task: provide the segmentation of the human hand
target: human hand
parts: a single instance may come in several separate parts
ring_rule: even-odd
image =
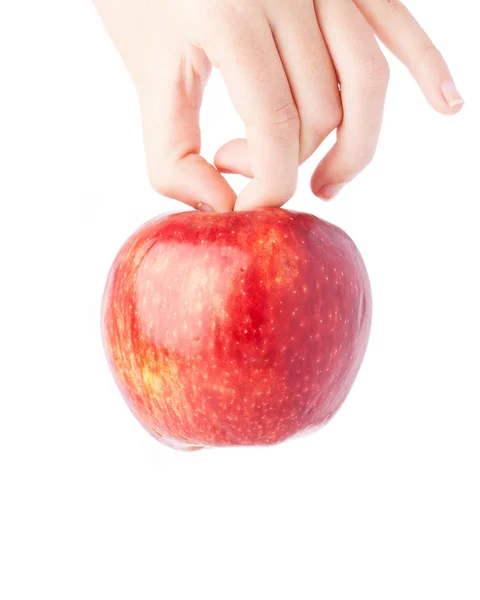
[[[141,106],[148,172],[153,186],[159,192],[202,210],[226,211],[248,209],[261,206],[282,206],[293,194],[297,184],[298,165],[311,156],[329,134],[337,128],[337,142],[319,164],[312,177],[312,189],[316,195],[329,200],[368,164],[374,155],[380,131],[385,97],[389,76],[388,64],[376,41],[375,34],[409,68],[432,107],[442,114],[453,114],[459,111],[463,102],[455,87],[446,63],[427,35],[399,0],[174,0],[96,0],[95,4],[134,81]],[[219,67],[234,105],[245,124],[247,140],[234,140],[221,147],[215,158],[216,169],[200,156],[199,110],[211,65]],[[252,178],[238,198],[219,171],[240,173]]]

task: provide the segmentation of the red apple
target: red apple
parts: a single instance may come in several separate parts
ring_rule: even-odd
[[[213,214],[192,211],[162,216],[143,225],[122,247],[110,271],[103,300],[102,323],[106,353],[117,382],[135,416],[150,433],[166,444],[178,448],[195,448],[204,446],[271,445],[327,422],[339,408],[353,384],[366,350],[371,320],[371,296],[367,272],[356,246],[341,229],[313,216],[280,209],[265,209],[256,211]]]

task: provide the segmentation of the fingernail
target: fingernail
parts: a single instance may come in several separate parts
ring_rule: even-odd
[[[330,200],[337,196],[345,184],[338,184],[334,185],[332,184],[328,184],[323,186],[317,191],[316,195],[320,196],[323,200]]]
[[[447,80],[441,84],[441,90],[445,101],[450,108],[460,105],[464,105],[464,101],[452,80]]]
[[[210,213],[215,212],[210,206],[202,202],[199,202],[197,207],[199,211]]]

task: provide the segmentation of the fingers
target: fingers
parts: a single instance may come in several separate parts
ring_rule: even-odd
[[[355,0],[356,4],[380,39],[408,68],[417,82],[432,107],[439,112],[447,115],[456,114],[461,108],[464,102],[454,84],[452,76],[444,59],[425,32],[404,5],[398,0]]]
[[[253,178],[254,176],[252,170],[248,148],[248,144],[246,139],[234,139],[223,145],[217,152],[214,158],[214,163],[217,169],[223,173],[233,173],[242,175],[249,178]]]
[[[218,171],[200,156],[200,139],[199,114],[205,80],[208,69],[205,64],[206,58],[198,49],[190,49],[188,55],[179,61],[165,62],[163,71],[145,82],[139,92],[143,121],[145,147],[149,177],[153,187],[162,195],[176,199],[194,208],[207,211],[224,212],[231,211],[235,203],[236,195]]]
[[[276,4],[271,16],[267,15],[278,52],[280,56],[300,118],[300,148],[299,163],[304,162],[321,144],[330,133],[342,122],[342,108],[335,71],[318,25],[314,8],[312,2],[296,2],[285,6],[288,10],[282,10],[282,4]],[[215,158],[215,165],[222,171],[232,171],[247,176],[252,176],[248,153],[248,147],[245,140],[233,140],[221,148]]]
[[[375,152],[381,127],[385,99],[389,75],[388,64],[377,43],[370,27],[353,3],[343,0],[317,0],[317,16],[340,81],[344,115],[342,123],[337,132],[337,142],[331,150],[324,158],[313,174],[311,184],[313,192],[324,199],[331,199],[338,193],[343,185],[353,179],[371,160]]]
[[[234,210],[244,210],[264,206],[281,206],[292,196],[296,188],[298,166],[300,121],[298,113],[269,25],[262,13],[252,14],[247,10],[237,13],[232,23],[227,20],[218,24],[214,35],[208,35],[201,44],[212,63],[218,65],[223,76],[235,107],[245,124],[248,141],[252,180],[240,194]]]
[[[342,107],[336,72],[318,24],[313,3],[297,1],[286,4],[282,11],[282,3],[275,4],[275,10],[269,19],[275,42],[285,70],[300,117],[301,128],[300,143],[300,163],[309,158],[330,133],[338,127],[342,120]]]

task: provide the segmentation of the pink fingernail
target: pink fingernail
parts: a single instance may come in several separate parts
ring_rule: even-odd
[[[215,212],[210,206],[202,202],[199,202],[197,207],[199,211],[210,213]]]
[[[441,84],[441,90],[445,101],[450,108],[460,105],[464,105],[464,101],[452,80],[447,80]]]
[[[334,185],[332,184],[328,184],[322,186],[318,191],[316,195],[320,196],[323,200],[330,200],[337,196],[345,184],[338,184]]]

